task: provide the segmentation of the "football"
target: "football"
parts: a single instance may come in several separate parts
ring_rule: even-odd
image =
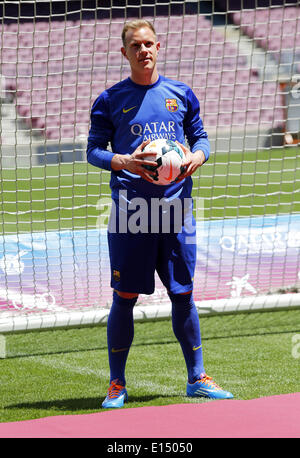
[[[144,159],[157,162],[157,166],[143,165],[147,170],[151,172],[150,175],[156,185],[168,185],[175,181],[178,176],[185,171],[184,163],[185,159],[185,155],[181,147],[175,142],[171,140],[161,139],[157,139],[147,144],[143,150],[146,153],[151,151],[156,153],[156,156],[151,155],[147,156],[145,153]]]

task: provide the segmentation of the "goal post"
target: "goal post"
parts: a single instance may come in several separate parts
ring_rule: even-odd
[[[154,1],[129,1],[123,2],[25,2],[7,1],[2,5],[0,86],[1,104],[0,134],[1,138],[0,257],[0,334],[56,328],[105,324],[111,303],[110,272],[106,233],[110,204],[109,173],[88,165],[85,154],[91,105],[101,91],[129,75],[129,66],[120,53],[122,27],[126,19],[144,17],[153,21],[160,41],[159,72],[167,77],[183,81],[191,87],[200,101],[201,114],[212,145],[211,159],[192,177],[198,242],[194,297],[199,314],[230,313],[300,307],[300,209],[299,188],[300,176],[299,125],[300,99],[298,92],[300,69],[300,7],[296,4],[244,8],[228,10],[218,1],[207,2],[183,1],[176,2]],[[135,309],[135,320],[159,319],[170,316],[171,310],[165,290],[157,277],[155,293],[150,296],[141,295]],[[5,343],[0,339],[0,353],[5,354]]]

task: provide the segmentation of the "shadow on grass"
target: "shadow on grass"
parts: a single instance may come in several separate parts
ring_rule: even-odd
[[[23,409],[30,410],[59,411],[64,413],[69,412],[83,412],[92,411],[96,412],[108,410],[106,409],[102,409],[101,405],[103,399],[100,397],[86,398],[65,399],[49,401],[33,402],[25,402],[6,406],[4,410]],[[170,398],[175,401],[172,403],[182,402],[182,396],[176,394],[167,395],[160,394],[156,395],[148,395],[140,396],[130,395],[129,401],[123,406],[129,408],[131,407],[142,406],[143,404],[152,403],[162,398],[162,402],[158,405],[164,404],[164,398],[169,401],[165,403],[170,404]]]

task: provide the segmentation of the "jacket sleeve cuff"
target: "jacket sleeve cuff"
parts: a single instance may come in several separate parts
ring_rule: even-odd
[[[196,142],[197,143],[193,145],[192,152],[194,152],[198,150],[202,150],[205,156],[206,162],[209,158],[210,154],[210,145],[209,141],[205,139],[206,140],[202,141],[204,140]]]
[[[112,171],[111,164],[111,162],[112,158],[115,154],[109,151],[100,149],[101,148],[97,148],[89,152],[88,157],[88,162],[93,165],[102,169],[109,170],[107,171]]]

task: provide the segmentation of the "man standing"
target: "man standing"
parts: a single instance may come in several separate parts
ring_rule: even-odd
[[[91,111],[91,126],[87,149],[88,162],[95,166],[111,171],[110,185],[115,209],[115,231],[108,230],[108,239],[111,268],[111,286],[113,290],[113,301],[107,324],[107,336],[110,372],[110,384],[107,395],[102,404],[104,408],[122,407],[128,398],[125,376],[126,361],[134,335],[133,309],[139,294],[152,294],[154,290],[154,274],[156,270],[167,291],[172,305],[172,324],[174,333],[180,343],[187,367],[188,379],[186,392],[188,396],[221,399],[234,397],[231,393],[220,388],[204,370],[199,318],[193,299],[193,281],[196,259],[196,243],[187,243],[186,237],[192,233],[186,227],[187,221],[193,221],[192,204],[188,210],[182,204],[182,227],[175,232],[173,224],[168,234],[163,231],[136,233],[120,230],[120,216],[128,218],[130,214],[122,215],[122,209],[136,197],[142,197],[151,206],[151,199],[158,198],[171,202],[177,199],[182,203],[186,199],[191,199],[192,183],[191,175],[208,160],[210,149],[209,142],[199,114],[199,103],[192,90],[183,83],[166,78],[159,74],[157,68],[157,58],[160,47],[153,25],[146,20],[135,20],[125,24],[122,33],[123,46],[120,51],[130,64],[131,76],[106,90],[96,99]],[[143,159],[143,149],[147,143],[156,138],[164,138],[178,142],[183,148],[185,155],[185,170],[177,181],[167,186],[154,185],[146,166],[156,166],[155,162]],[[189,148],[185,146],[185,136],[188,140]],[[112,151],[106,150],[110,142]]]

